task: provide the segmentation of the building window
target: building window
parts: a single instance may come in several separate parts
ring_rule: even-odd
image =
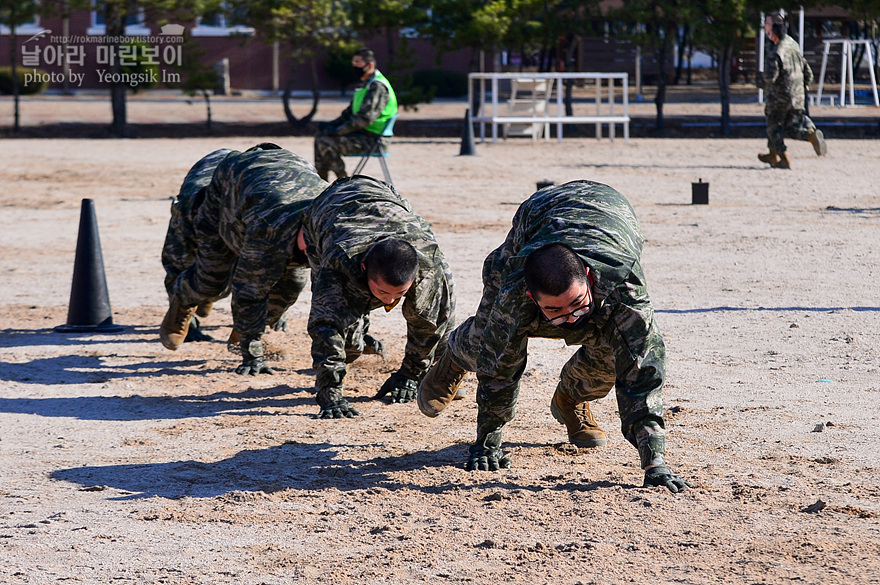
[[[196,26],[191,31],[192,36],[217,36],[254,35],[254,29],[246,25],[246,13],[243,7],[230,8],[224,1],[215,11],[207,12],[197,18]]]
[[[150,30],[145,23],[145,17],[143,8],[139,7],[130,11],[127,17],[126,22],[125,34],[131,36],[139,36],[152,34]],[[92,35],[106,35],[106,24],[104,18],[104,2],[101,0],[92,0],[91,25],[87,30],[87,34]]]

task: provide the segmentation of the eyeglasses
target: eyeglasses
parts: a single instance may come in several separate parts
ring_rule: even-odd
[[[580,318],[589,315],[594,310],[594,303],[592,298],[589,303],[571,312],[564,315],[557,316],[551,319],[547,317],[547,320],[551,325],[558,326],[567,322],[571,317]]]

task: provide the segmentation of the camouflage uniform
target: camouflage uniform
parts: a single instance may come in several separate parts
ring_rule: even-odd
[[[180,188],[178,195],[172,200],[171,215],[161,257],[166,274],[164,284],[170,299],[174,282],[179,274],[196,261],[196,249],[195,216],[205,196],[205,189],[211,181],[215,169],[225,157],[233,151],[229,149],[220,149],[209,154],[197,162],[188,172]]]
[[[318,177],[313,166],[304,159],[284,149],[253,150],[230,154],[217,167],[196,218],[196,232],[198,244],[197,261],[180,275],[174,285],[174,292],[183,306],[191,306],[206,300],[215,300],[231,283],[234,329],[241,335],[243,347],[250,341],[259,340],[267,324],[274,324],[296,300],[306,284],[308,275],[307,260],[296,247],[296,236],[301,226],[302,212],[328,184]]]
[[[812,120],[805,114],[805,99],[806,87],[813,82],[813,72],[800,51],[797,43],[790,36],[786,35],[776,44],[770,43],[765,62],[765,71],[757,83],[758,87],[765,90],[765,115],[769,148],[780,154],[786,151],[784,135],[798,140],[807,141],[809,135],[816,131],[816,127]]]
[[[326,180],[332,171],[338,178],[346,176],[345,165],[341,155],[350,154],[367,154],[377,141],[383,141],[383,146],[387,146],[387,140],[378,134],[365,129],[377,120],[392,98],[391,93],[386,85],[375,81],[377,71],[362,84],[368,86],[363,102],[357,112],[353,112],[351,104],[338,117],[327,124],[328,130],[323,131],[316,136],[314,143],[315,166],[320,176]]]
[[[399,238],[412,244],[418,252],[419,266],[415,282],[403,299],[402,313],[407,323],[407,342],[400,372],[411,379],[418,380],[424,375],[432,361],[438,345],[445,341],[454,324],[454,296],[452,275],[428,225],[390,185],[365,176],[356,176],[338,180],[315,200],[305,214],[303,229],[309,262],[312,268],[312,304],[308,326],[312,341],[312,354],[316,376],[317,402],[323,407],[342,400],[343,382],[346,371],[346,342],[357,335],[364,315],[384,305],[370,291],[362,264],[365,255],[375,242],[388,238]],[[385,306],[387,312],[394,306]]]
[[[562,338],[566,344],[582,346],[562,368],[558,390],[576,403],[603,398],[615,386],[623,436],[639,450],[642,466],[661,461],[665,448],[661,393],[665,367],[665,346],[655,322],[640,262],[643,238],[633,210],[625,198],[609,186],[587,181],[577,181],[538,191],[519,207],[505,242],[485,259],[483,270],[484,291],[477,313],[453,331],[449,341],[450,356],[463,368],[478,373],[478,444],[500,446],[501,427],[514,418],[521,377],[526,367],[528,338]],[[564,243],[573,249],[590,269],[595,310],[584,328],[577,329],[551,325],[527,296],[522,267],[528,254],[550,243]]]

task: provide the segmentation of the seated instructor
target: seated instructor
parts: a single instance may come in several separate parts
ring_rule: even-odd
[[[661,393],[665,370],[665,347],[656,324],[640,261],[643,238],[634,213],[625,197],[607,185],[586,181],[576,181],[538,191],[519,207],[505,242],[485,260],[483,268],[483,295],[476,315],[466,320],[451,333],[447,349],[424,378],[417,393],[421,412],[433,418],[449,405],[467,370],[477,372],[477,442],[471,446],[466,469],[495,470],[512,465],[501,449],[501,428],[514,417],[521,377],[526,367],[528,338],[558,338],[581,347],[564,366],[549,408],[555,419],[566,426],[571,444],[588,448],[605,446],[608,437],[592,416],[588,401],[604,397],[615,387],[623,435],[638,450],[646,486],[665,486],[674,493],[687,487],[687,482],[673,474],[665,462],[665,435]]]
[[[315,136],[314,146],[315,166],[320,177],[326,181],[331,171],[339,178],[347,176],[342,156],[346,154],[367,154],[376,142],[384,139],[381,135],[388,120],[397,113],[397,99],[388,79],[377,68],[373,52],[368,49],[362,49],[356,52],[352,60],[352,66],[360,83],[353,95],[352,102],[334,121],[319,123],[319,133]]]
[[[343,396],[343,382],[350,357],[346,348],[351,338],[358,336],[370,311],[380,308],[390,311],[402,300],[402,314],[407,324],[407,339],[404,358],[398,371],[392,374],[377,393],[376,399],[389,394],[391,403],[405,403],[414,400],[418,382],[427,370],[439,345],[445,342],[454,324],[455,300],[451,272],[428,225],[390,185],[366,176],[357,176],[338,180],[316,198],[305,212],[297,244],[307,257],[311,268],[312,304],[307,329],[312,339],[312,357],[315,370],[319,418],[349,418],[360,414]]]

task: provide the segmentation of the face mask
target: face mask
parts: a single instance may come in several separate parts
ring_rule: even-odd
[[[362,67],[352,66],[352,71],[354,75],[358,80],[362,79],[366,71],[366,67]]]

